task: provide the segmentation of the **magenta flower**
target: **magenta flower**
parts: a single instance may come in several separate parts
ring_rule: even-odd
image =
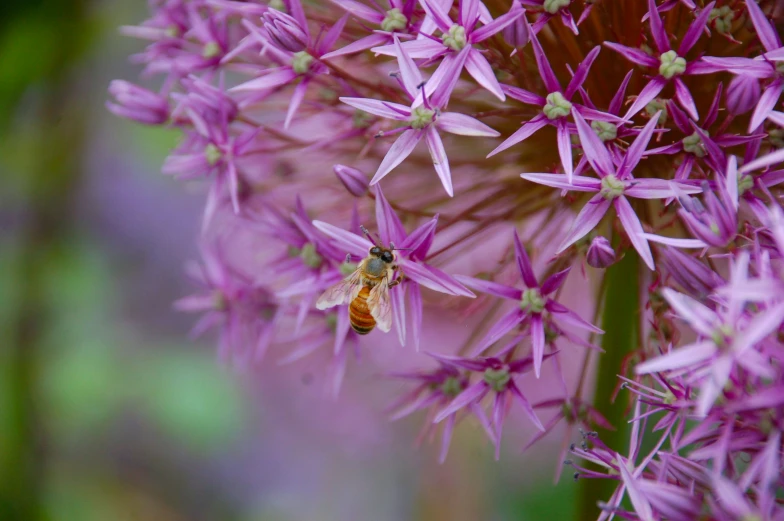
[[[322,36],[315,43],[309,31],[300,0],[290,0],[290,9],[295,21],[304,32],[307,39],[306,50],[291,52],[270,44],[269,37],[263,31],[249,23],[244,24],[252,39],[261,45],[263,54],[279,66],[270,68],[261,68],[258,72],[261,76],[236,86],[230,90],[236,92],[244,91],[263,92],[270,91],[299,80],[292,95],[284,122],[284,128],[288,128],[304,98],[308,87],[315,77],[328,73],[327,67],[318,62],[336,42],[346,23],[348,15],[342,17]]]
[[[308,44],[309,36],[307,29],[307,25],[303,26],[293,17],[275,9],[269,9],[263,14],[262,18],[264,22],[263,28],[268,40],[275,45],[281,50],[296,53],[305,50]]]
[[[191,335],[196,338],[212,327],[220,327],[219,356],[226,361],[233,361],[241,365],[246,365],[260,362],[273,340],[276,325],[282,316],[284,308],[279,306],[273,294],[263,286],[256,284],[251,277],[226,263],[220,252],[202,248],[203,265],[191,265],[188,273],[194,281],[204,288],[204,292],[185,297],[173,303],[176,310],[190,312],[205,312],[192,330]]]
[[[450,361],[438,359],[439,368],[435,370],[404,373],[392,373],[388,376],[419,382],[411,392],[407,393],[388,408],[394,412],[391,419],[398,420],[420,410],[427,410],[427,417],[419,438],[420,441],[433,432],[436,427],[433,420],[439,410],[446,406],[468,386],[468,377],[462,368]],[[439,464],[444,462],[448,452],[454,427],[458,420],[458,410],[447,416],[443,424],[439,457]],[[492,428],[482,408],[477,404],[470,404],[469,409],[479,420],[492,440],[494,435]]]
[[[671,278],[693,297],[701,299],[713,292],[719,286],[723,285],[725,281],[714,271],[703,263],[693,257],[682,252],[675,248],[665,246],[659,250],[660,254],[659,264]]]
[[[356,197],[363,197],[368,191],[369,185],[367,177],[364,173],[357,169],[343,165],[337,164],[332,167],[335,174],[350,194]]]
[[[541,365],[544,359],[545,331],[543,314],[546,310],[553,318],[583,330],[601,334],[603,331],[582,319],[573,311],[560,304],[550,296],[558,290],[566,279],[571,267],[549,276],[540,286],[535,276],[528,256],[515,231],[514,240],[516,263],[525,288],[524,290],[470,277],[460,276],[456,277],[468,286],[485,293],[517,302],[517,306],[505,315],[490,329],[474,352],[474,355],[479,355],[518,325],[525,322],[529,325],[533,349],[533,364],[536,377],[540,376]]]
[[[406,331],[406,295],[411,314],[412,334],[415,346],[418,350],[422,329],[422,300],[420,285],[444,294],[459,296],[476,297],[473,293],[454,278],[438,269],[423,262],[433,242],[438,218],[435,217],[412,232],[407,234],[398,216],[386,200],[381,190],[377,187],[376,202],[376,221],[380,238],[380,244],[396,250],[396,263],[405,278],[402,283],[390,291],[393,315],[401,345],[405,345]],[[358,261],[365,258],[373,244],[363,235],[346,231],[321,221],[313,221],[313,226],[332,239],[334,247],[342,250]]]
[[[474,46],[498,33],[524,15],[524,9],[512,9],[506,14],[479,27],[476,27],[480,17],[480,0],[460,0],[457,22],[453,22],[449,16],[447,6],[442,6],[438,0],[419,0],[422,6],[438,28],[443,33],[441,39],[431,36],[406,42],[402,45],[408,55],[415,59],[424,58],[430,62],[442,57],[442,61],[426,87],[426,93],[429,97],[441,86],[444,90],[444,102],[448,101],[456,80],[463,68],[482,86],[502,101],[506,99],[490,64],[482,53]],[[372,48],[374,52],[391,56],[399,53],[393,44]]]
[[[354,0],[331,0],[336,4],[343,8],[357,18],[376,25],[380,26],[380,30],[375,30],[370,34],[359,39],[340,49],[323,55],[322,59],[326,60],[339,56],[354,54],[381,45],[394,43],[394,33],[404,33],[411,30],[411,21],[416,3],[414,0],[388,0],[389,10],[384,10],[377,4],[369,6]]]
[[[753,59],[738,57],[704,57],[703,61],[715,68],[711,70],[725,70],[737,75],[757,79],[765,79],[769,80],[765,86],[761,95],[757,95],[758,99],[748,127],[748,133],[755,131],[765,120],[774,109],[784,89],[784,73],[781,69],[769,56],[777,57],[780,53],[784,59],[784,50],[777,30],[767,19],[761,9],[754,0],[746,0],[746,4],[757,35],[767,54]]]
[[[648,267],[653,270],[654,266],[653,258],[641,224],[626,197],[632,197],[646,199],[665,199],[676,195],[672,187],[673,182],[660,179],[635,179],[632,175],[648,145],[658,120],[658,113],[649,121],[629,148],[619,165],[615,165],[607,149],[593,130],[585,121],[580,114],[575,112],[574,116],[585,156],[600,179],[595,179],[583,176],[575,176],[570,180],[568,176],[563,174],[535,173],[522,174],[521,178],[537,183],[569,191],[597,192],[580,211],[566,237],[559,248],[560,253],[590,232],[599,222],[612,205],[632,244]],[[697,193],[701,189],[685,185],[678,185],[684,193]]]
[[[556,126],[558,149],[564,171],[568,179],[572,180],[573,170],[571,135],[568,120],[568,115],[578,113],[587,118],[612,124],[620,122],[620,118],[588,107],[572,103],[571,99],[585,80],[593,63],[600,51],[599,46],[593,48],[577,68],[566,89],[562,89],[536,37],[532,36],[531,41],[539,70],[546,89],[550,92],[544,97],[516,87],[504,86],[504,90],[511,97],[524,103],[541,107],[542,113],[528,121],[488,155],[490,157],[523,141],[545,126],[549,125]]]
[[[704,417],[722,391],[736,365],[757,376],[773,377],[775,370],[757,348],[764,339],[778,328],[784,319],[784,304],[773,305],[751,317],[743,311],[744,299],[730,295],[725,303],[713,310],[687,296],[665,288],[662,293],[679,318],[688,323],[700,337],[698,341],[637,365],[635,371],[639,374],[666,371],[675,371],[687,368],[695,372],[695,376],[702,381],[696,414]],[[744,263],[742,258],[737,262],[739,269],[735,270],[733,284],[739,284],[739,277],[745,277],[742,267]]]
[[[385,134],[402,133],[387,153],[371,181],[371,185],[375,185],[410,155],[421,140],[425,140],[438,176],[448,195],[453,197],[453,189],[449,162],[438,129],[454,134],[483,137],[497,137],[499,133],[475,119],[465,115],[440,110],[445,105],[447,93],[451,88],[448,83],[442,83],[430,99],[423,93],[421,73],[395,36],[395,46],[398,52],[398,59],[402,87],[413,103],[408,107],[395,103],[366,98],[340,97],[341,101],[353,107],[381,117],[403,122],[407,125]],[[451,64],[457,69],[467,57],[467,53],[461,53],[459,58]],[[457,80],[457,70],[449,83],[453,85]]]
[[[716,120],[718,113],[722,89],[720,84],[702,124],[699,125],[685,114],[672,102],[668,102],[668,114],[672,116],[675,127],[686,136],[681,140],[669,145],[649,150],[645,155],[684,153],[683,160],[674,177],[677,180],[684,180],[689,178],[694,167],[700,160],[714,170],[723,171],[728,162],[723,149],[752,142],[764,136],[760,134],[745,136],[724,132],[711,136],[707,130]]]
[[[714,71],[713,67],[705,67],[698,61],[687,61],[685,56],[698,40],[704,29],[715,2],[710,3],[702,9],[697,17],[690,25],[680,44],[677,52],[671,48],[669,39],[654,0],[648,0],[648,10],[652,36],[659,56],[651,56],[640,50],[613,42],[603,42],[606,46],[614,50],[633,63],[655,69],[659,72],[649,80],[625,115],[624,120],[633,117],[658,95],[670,81],[674,84],[676,98],[692,119],[697,120],[699,117],[693,97],[680,76],[686,75],[703,74]]]
[[[118,116],[145,124],[152,125],[160,125],[169,120],[169,105],[166,97],[125,81],[121,80],[113,80],[108,89],[110,94],[115,98],[116,102],[107,102],[106,106],[109,111]]]
[[[508,404],[515,400],[538,429],[545,430],[528,399],[523,395],[514,378],[531,370],[533,363],[531,356],[520,359],[503,361],[497,358],[465,358],[429,353],[438,360],[481,375],[481,379],[467,387],[436,415],[434,422],[439,423],[464,408],[472,409],[482,401],[484,397],[492,393],[493,399],[491,422],[493,435],[491,439],[496,447],[496,460],[500,454],[500,444],[504,421],[508,412]],[[547,359],[556,353],[546,355]]]

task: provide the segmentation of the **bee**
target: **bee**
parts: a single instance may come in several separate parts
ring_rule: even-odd
[[[316,308],[322,310],[348,302],[350,323],[353,330],[360,335],[368,335],[377,325],[383,333],[391,330],[392,310],[389,295],[389,289],[399,284],[402,279],[402,273],[395,263],[394,244],[389,249],[375,244],[368,250],[368,256],[360,262],[352,274],[326,290],[316,302]],[[368,231],[362,226],[362,231],[374,243]],[[350,253],[347,257],[347,262],[350,262]],[[399,277],[393,278],[396,271]]]

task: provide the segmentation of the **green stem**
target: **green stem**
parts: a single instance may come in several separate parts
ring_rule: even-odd
[[[625,357],[637,347],[640,309],[639,298],[639,258],[634,250],[628,250],[622,260],[608,269],[605,276],[606,289],[603,305],[602,327],[605,332],[602,338],[602,346],[605,351],[599,358],[594,399],[594,406],[617,429],[613,431],[599,430],[599,436],[604,444],[624,454],[628,437],[629,427],[625,420],[626,408],[621,401],[612,402],[612,396],[618,383],[618,377]],[[586,479],[581,482],[580,488],[579,519],[587,521],[596,519],[600,513],[596,501],[607,501],[615,488],[617,482],[611,480],[597,479]]]

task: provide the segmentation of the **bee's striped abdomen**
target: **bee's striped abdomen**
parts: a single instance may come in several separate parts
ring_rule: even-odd
[[[361,335],[367,334],[373,330],[376,324],[375,320],[371,314],[367,304],[367,299],[370,293],[370,287],[364,285],[354,300],[349,304],[349,316],[352,329],[357,333]]]

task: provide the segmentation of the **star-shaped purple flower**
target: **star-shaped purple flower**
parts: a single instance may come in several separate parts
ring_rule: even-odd
[[[476,290],[516,302],[517,306],[501,318],[487,333],[474,352],[475,355],[479,355],[513,329],[520,324],[527,322],[529,326],[533,349],[533,365],[536,377],[540,376],[541,365],[544,358],[545,332],[543,313],[548,311],[553,318],[578,328],[595,333],[603,333],[602,330],[585,321],[574,312],[556,301],[551,295],[557,291],[564,282],[571,268],[566,269],[550,276],[540,285],[536,278],[528,256],[516,232],[514,233],[514,243],[516,263],[525,288],[521,289],[466,276],[456,276],[459,280]]]
[[[461,135],[485,137],[497,137],[499,133],[475,119],[465,115],[441,110],[446,103],[447,93],[457,80],[459,69],[468,55],[463,51],[451,66],[455,69],[449,82],[441,83],[430,99],[423,92],[422,74],[395,35],[395,47],[398,53],[401,85],[412,102],[409,107],[396,103],[366,98],[340,97],[341,101],[353,107],[378,116],[403,122],[407,124],[385,135],[403,132],[387,153],[371,181],[371,185],[376,184],[411,154],[417,144],[424,139],[430,152],[434,167],[447,193],[453,197],[453,189],[449,162],[438,129],[451,133]]]

